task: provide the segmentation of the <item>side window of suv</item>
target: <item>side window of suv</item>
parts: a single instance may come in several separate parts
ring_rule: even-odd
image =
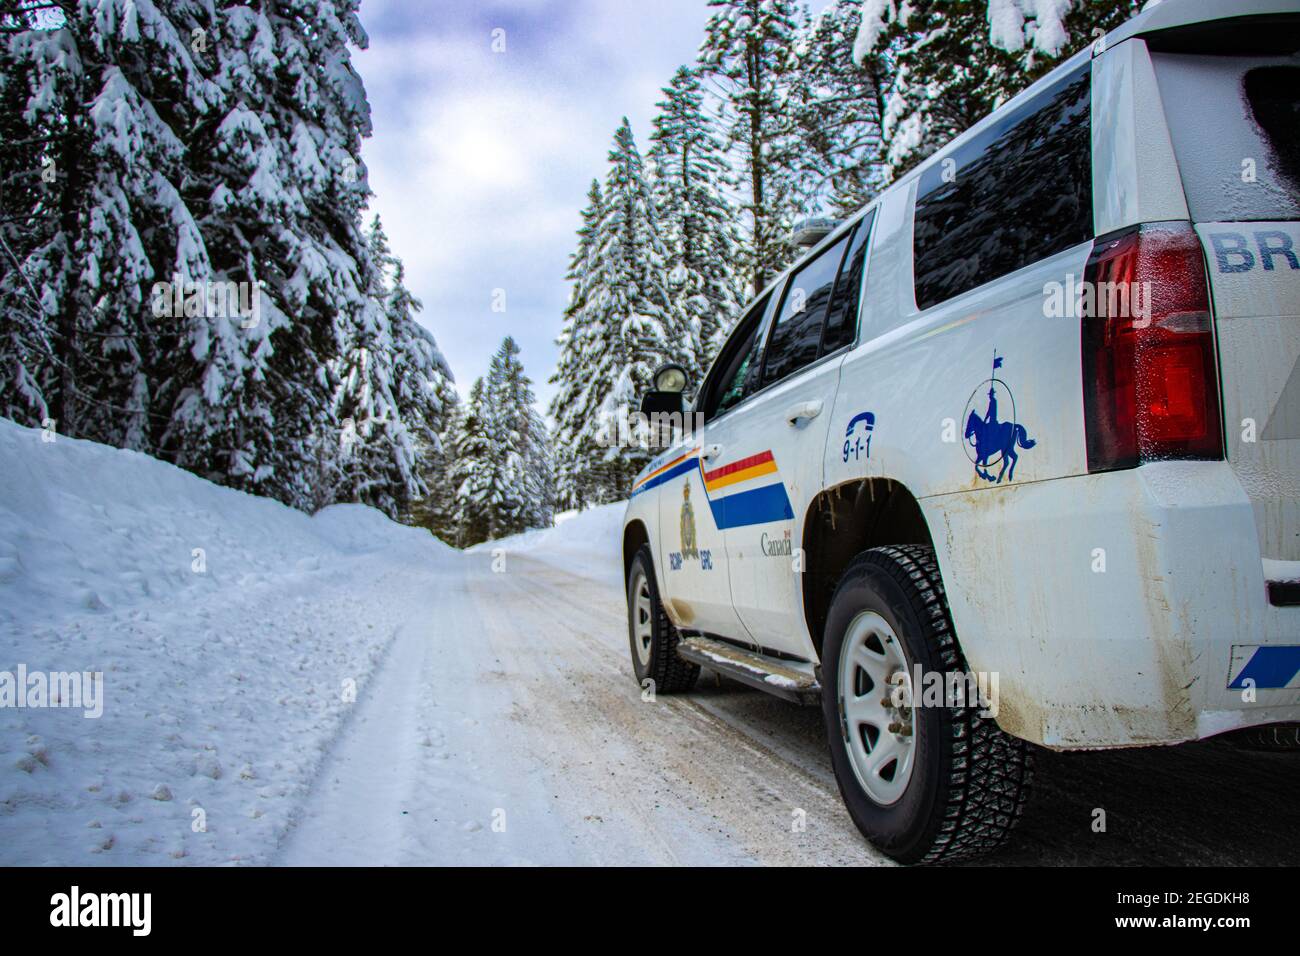
[[[826,354],[853,343],[857,334],[858,318],[867,248],[875,213],[874,208],[862,218],[852,236],[826,319],[822,342],[821,354]]]
[[[916,304],[922,311],[1093,237],[1090,102],[1090,69],[1087,65],[1059,82],[922,172],[918,186],[913,237]]]
[[[709,375],[702,394],[703,402],[700,409],[706,422],[735,405],[747,394],[746,381],[751,378],[750,371],[758,365],[762,343],[759,333],[770,298],[770,293],[752,305],[739,322],[736,329],[722,349]]]
[[[787,377],[813,361],[819,356],[825,320],[834,295],[836,282],[851,236],[847,234],[792,274],[787,283],[781,307],[768,340],[761,384],[765,386]]]

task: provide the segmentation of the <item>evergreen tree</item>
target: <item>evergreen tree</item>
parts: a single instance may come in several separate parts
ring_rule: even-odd
[[[853,55],[863,64],[871,56],[884,56],[892,65],[894,76],[882,123],[888,176],[895,179],[1041,76],[1084,44],[1092,41],[1092,29],[1111,30],[1137,11],[1137,0],[1064,0],[1059,4],[1023,4],[1018,0],[991,0],[986,4],[957,0],[917,0],[903,5],[891,0],[866,0]]]
[[[892,90],[893,72],[885,51],[871,51],[856,62],[852,54],[862,17],[861,0],[836,0],[811,21],[799,42],[800,58],[795,107],[802,144],[802,191],[808,201],[841,218],[850,215],[871,200],[887,183],[884,176],[882,131],[885,109]]]
[[[209,272],[202,240],[178,188],[185,176],[182,131],[199,122],[219,95],[192,54],[188,40],[203,10],[199,3],[133,4],[118,0],[94,4],[10,3],[0,13],[0,97],[4,103],[5,148],[0,174],[0,310],[21,318],[21,328],[0,338],[0,407],[24,422],[53,416],[60,432],[152,452],[169,417],[169,384],[157,369],[179,345],[173,321],[150,315],[152,284],[174,272],[202,280]]]
[[[443,422],[436,446],[421,442],[418,447],[423,493],[414,500],[403,519],[405,523],[426,528],[447,544],[458,547],[461,543],[456,520],[457,508],[456,489],[453,476],[454,468],[453,450],[460,423],[461,411],[459,401],[453,389],[447,387],[442,394]]]
[[[519,357],[520,349],[513,339],[507,335],[491,362],[485,392],[490,413],[502,492],[496,512],[492,516],[492,537],[496,538],[551,524],[554,510],[554,489],[547,429],[541,417],[534,408],[535,398]]]
[[[794,251],[788,239],[793,222],[804,210],[799,188],[799,169],[802,162],[798,116],[792,107],[794,89],[800,78],[795,42],[800,25],[795,4],[789,0],[709,0],[714,12],[710,17],[700,55],[700,69],[721,93],[719,108],[743,194],[742,208],[748,219],[750,248],[746,263],[753,292],[757,293],[791,261]]]
[[[648,155],[654,169],[653,187],[660,231],[668,256],[666,264],[670,286],[671,313],[691,337],[688,370],[691,382],[698,385],[743,305],[743,282],[734,270],[742,243],[736,226],[738,212],[727,191],[733,186],[722,142],[704,106],[704,94],[696,72],[681,66],[667,88],[654,121],[653,144]]]
[[[404,265],[392,253],[377,215],[368,231],[365,265],[370,269],[366,305],[358,314],[358,324],[350,333],[340,368],[340,384],[336,402],[345,433],[342,499],[370,504],[395,518],[407,510],[413,500],[425,492],[417,461],[421,446],[437,454],[443,402],[441,392],[451,375],[430,334],[417,324],[415,314],[423,307],[404,285]]]
[[[419,489],[418,448],[437,440],[439,382],[447,370],[429,334],[419,327],[396,259],[366,246],[359,215],[368,195],[359,149],[371,126],[364,88],[350,65],[350,47],[366,45],[353,0],[282,0],[245,4],[199,0],[110,0],[73,4],[17,1],[0,7],[0,135],[0,310],[14,319],[0,333],[0,412],[32,425],[54,417],[60,432],[148,452],[215,480],[309,509],[340,499],[368,501],[395,515]]]
[[[581,269],[561,343],[560,373],[575,386],[560,393],[554,405],[562,498],[566,505],[584,506],[617,500],[628,494],[632,477],[650,455],[644,448],[620,448],[619,424],[650,384],[653,371],[665,361],[690,362],[692,343],[689,333],[672,315],[665,264],[666,253],[660,240],[653,199],[629,124],[624,118],[609,156],[610,168],[599,204],[599,217],[590,227],[590,235],[580,235],[581,265],[576,255],[573,269]]]
[[[376,325],[366,244],[360,229],[360,211],[368,195],[360,153],[360,138],[371,133],[369,106],[360,80],[351,66],[349,46],[369,43],[356,16],[356,0],[280,0],[255,6],[223,3],[211,25],[210,52],[217,82],[226,94],[220,110],[191,134],[192,169],[186,189],[206,211],[200,222],[217,279],[248,283],[259,290],[260,316],[253,328],[239,328],[248,367],[232,380],[214,366],[209,338],[201,327],[191,335],[193,365],[180,373],[191,385],[180,402],[171,436],[182,465],[223,476],[230,485],[301,505],[313,496],[303,480],[308,449],[317,437],[334,431],[342,455],[350,447],[350,427],[338,417],[339,374],[353,338],[370,336]]]
[[[559,351],[557,367],[549,381],[557,388],[551,403],[550,413],[557,426],[554,460],[557,502],[561,508],[576,508],[593,499],[595,492],[588,484],[587,456],[580,453],[575,438],[582,430],[582,410],[587,407],[586,393],[591,386],[583,362],[601,346],[595,341],[597,329],[584,321],[588,309],[599,225],[605,215],[600,182],[593,180],[588,193],[588,206],[583,210],[578,245],[572,256],[566,277],[571,283],[570,301],[565,311],[562,329],[556,341]]]
[[[519,359],[520,349],[511,337],[507,337],[492,358],[487,376],[475,381],[452,443],[450,471],[456,498],[453,511],[457,543],[466,546],[552,524],[554,506],[554,492],[547,427],[535,409],[531,384]]]
[[[499,513],[504,499],[503,475],[500,469],[492,427],[492,413],[488,401],[484,379],[480,376],[473,384],[455,433],[451,453],[451,477],[455,492],[454,522],[457,529],[457,546],[465,547],[484,541],[492,536],[495,515]]]

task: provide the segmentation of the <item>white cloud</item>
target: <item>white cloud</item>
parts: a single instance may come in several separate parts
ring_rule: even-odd
[[[554,390],[546,383],[557,358],[553,344],[570,291],[564,277],[590,180],[604,177],[613,133],[623,114],[629,116],[644,151],[656,102],[678,64],[693,61],[709,12],[702,0],[631,4],[594,0],[529,0],[523,3],[456,6],[433,17],[414,17],[392,2],[366,3],[361,11],[372,45],[355,57],[373,106],[375,134],[362,148],[374,192],[373,209],[381,214],[395,251],[406,261],[410,285],[427,306],[423,317],[447,355],[464,394],[506,333],[517,337],[543,406]],[[491,53],[491,30],[498,25],[507,31],[507,53]],[[492,289],[507,289],[507,313],[491,312]]]

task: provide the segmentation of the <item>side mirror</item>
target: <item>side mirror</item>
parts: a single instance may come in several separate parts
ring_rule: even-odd
[[[684,413],[684,405],[683,396],[680,391],[673,391],[651,390],[643,395],[640,406],[640,411],[646,416],[675,414],[679,416]]]

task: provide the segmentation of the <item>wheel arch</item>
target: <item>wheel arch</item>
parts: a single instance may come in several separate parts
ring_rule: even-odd
[[[631,564],[634,558],[641,547],[649,543],[648,531],[643,521],[639,519],[634,519],[626,524],[623,531],[623,542],[622,546],[624,575],[623,580],[627,582]]]
[[[801,577],[803,608],[811,640],[820,658],[826,621],[834,590],[844,570],[856,555],[869,548],[887,545],[918,544],[933,547],[933,539],[918,500],[904,484],[889,478],[867,478],[844,483],[823,491],[810,502],[803,524],[804,571]]]

